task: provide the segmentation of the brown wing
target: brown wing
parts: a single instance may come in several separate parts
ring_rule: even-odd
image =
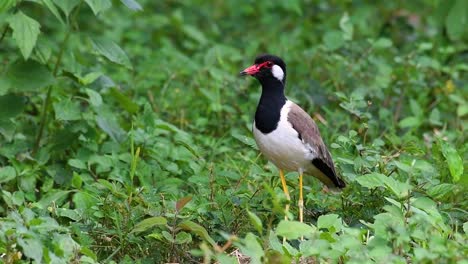
[[[309,144],[312,152],[316,153],[316,158],[311,161],[312,163],[323,175],[312,175],[315,176],[329,187],[334,187],[343,188],[346,186],[343,180],[338,177],[336,173],[333,161],[330,154],[321,137],[318,127],[311,117],[301,108],[292,102],[288,117],[288,121],[292,124],[294,129],[298,132],[300,139],[305,143]]]

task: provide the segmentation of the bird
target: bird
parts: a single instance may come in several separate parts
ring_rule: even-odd
[[[346,187],[344,180],[338,176],[330,153],[321,137],[318,127],[310,115],[299,106],[285,97],[286,72],[286,64],[280,57],[269,54],[263,54],[256,57],[253,65],[240,72],[242,76],[248,75],[257,79],[261,85],[261,95],[256,110],[252,127],[253,135],[260,152],[278,168],[284,194],[288,202],[285,208],[285,220],[288,220],[290,196],[283,171],[294,171],[299,173],[299,197],[298,201],[299,215],[299,221],[303,222],[304,203],[303,198],[303,174],[310,175],[315,177],[332,190],[339,190]]]

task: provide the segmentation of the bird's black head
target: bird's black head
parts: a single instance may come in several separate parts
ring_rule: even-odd
[[[267,54],[257,56],[253,65],[247,68],[240,73],[242,75],[251,75],[257,79],[261,82],[269,80],[277,80],[284,84],[286,80],[286,65],[282,59],[276,56]]]

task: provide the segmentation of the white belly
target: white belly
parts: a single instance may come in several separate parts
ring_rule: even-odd
[[[299,137],[297,132],[287,120],[287,116],[290,102],[288,100],[282,111],[279,123],[277,129],[267,134],[264,134],[255,127],[255,121],[253,127],[253,133],[257,144],[263,155],[278,167],[278,168],[291,171],[302,171],[304,172],[310,170],[313,166],[311,162],[314,156],[310,149]]]

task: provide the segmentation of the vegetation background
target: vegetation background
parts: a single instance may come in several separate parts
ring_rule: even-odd
[[[204,262],[235,263],[243,256],[253,263],[289,263],[297,261],[312,263],[468,263],[467,135],[468,97],[468,0],[369,1],[361,0],[299,1],[177,0],[1,0],[0,8],[0,263],[123,263]],[[332,153],[339,172],[350,185],[340,194],[323,194],[320,184],[311,178],[307,184],[305,224],[283,221],[285,200],[276,169],[259,155],[251,136],[252,116],[261,91],[256,81],[238,78],[238,72],[252,63],[255,56],[265,51],[284,57],[288,65],[287,95],[306,109],[316,120]],[[291,172],[287,177],[295,202],[297,198],[297,175]],[[290,218],[297,218],[297,206],[293,203]]]

